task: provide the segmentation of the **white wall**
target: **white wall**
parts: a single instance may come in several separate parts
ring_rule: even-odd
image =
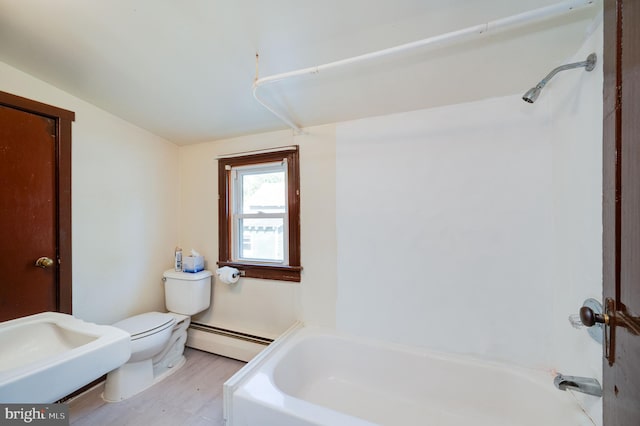
[[[600,66],[595,72],[567,71],[547,86],[533,106],[520,100],[521,94],[471,103],[343,123],[337,126],[337,200],[338,276],[337,327],[361,335],[450,352],[468,353],[532,367],[561,368],[567,374],[599,376],[599,349],[582,331],[571,329],[566,317],[576,312],[586,297],[601,297],[601,113],[602,75]],[[592,34],[574,60],[583,60],[590,51],[602,52],[600,28]]]
[[[164,296],[161,279],[163,271],[171,266],[173,250],[178,240],[178,147],[62,91],[0,62],[0,90],[76,112],[76,119],[72,126],[72,235],[73,271],[73,313],[80,318],[99,323],[111,323],[131,315],[147,311],[164,309]]]
[[[590,339],[585,338],[586,330],[576,332],[567,319],[568,313],[576,313],[585,298],[590,297],[602,301],[602,255],[601,251],[602,237],[602,148],[602,37],[592,37],[570,61],[581,61],[591,52],[599,52],[599,61],[593,73],[583,72],[566,76],[562,81],[558,80],[551,89],[551,100],[554,104],[554,116],[561,118],[554,121],[553,165],[554,183],[554,204],[556,231],[554,244],[559,255],[555,256],[554,271],[555,308],[554,321],[562,325],[556,329],[555,341],[556,357],[562,369],[579,369],[581,374],[589,375],[601,371],[600,361],[595,365],[585,362],[585,356],[577,358],[562,349],[567,346],[580,348],[580,352],[599,355],[601,347]],[[585,116],[594,117],[590,121]]]
[[[583,61],[593,51],[599,56],[596,68],[591,72],[570,72],[558,79],[549,83],[554,119],[553,165],[554,183],[555,240],[554,245],[557,253],[554,259],[554,302],[553,323],[559,325],[554,328],[552,349],[555,368],[566,374],[590,377],[602,378],[602,346],[588,337],[586,329],[576,330],[570,324],[567,318],[569,314],[576,313],[586,298],[593,298],[602,302],[602,118],[602,25],[600,25],[569,62]],[[602,401],[583,395],[577,395],[594,419],[601,419]]]
[[[300,148],[301,190],[301,261],[303,269],[300,283],[243,278],[236,284],[229,286],[214,280],[212,307],[194,318],[196,322],[270,338],[277,337],[298,319],[327,326],[335,326],[335,284],[336,280],[335,237],[335,131],[333,125],[306,128],[307,135],[294,136],[291,131],[274,132],[180,147],[181,193],[181,243],[184,250],[195,249],[205,256],[207,268],[215,272],[218,255],[218,185],[216,156],[221,155],[298,144]]]
[[[551,305],[531,301],[543,301],[552,293],[553,235],[551,120],[547,114],[534,114],[517,96],[345,123],[337,128],[338,328],[362,335],[450,352],[479,354],[529,364],[548,360]]]
[[[179,243],[186,250],[196,248],[205,255],[210,269],[214,269],[217,256],[217,154],[295,144],[300,144],[301,173],[302,283],[243,279],[235,288],[214,283],[213,307],[196,319],[208,324],[275,338],[297,319],[328,326],[335,326],[336,268],[335,245],[335,125],[310,128],[304,136],[294,136],[288,131],[262,134],[190,146],[180,148],[4,63],[0,63],[0,90],[74,111],[72,153],[73,313],[80,318],[100,323],[111,323],[131,315],[152,310],[164,310],[164,294],[161,280],[163,271],[172,267],[173,248]]]

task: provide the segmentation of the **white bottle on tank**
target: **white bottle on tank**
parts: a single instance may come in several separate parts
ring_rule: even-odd
[[[178,272],[182,271],[182,250],[180,247],[176,247],[174,257],[174,270]]]

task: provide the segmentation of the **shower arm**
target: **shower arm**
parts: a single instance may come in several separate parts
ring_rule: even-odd
[[[541,89],[559,72],[567,70],[576,68],[585,67],[586,71],[591,71],[594,69],[596,62],[596,55],[592,52],[585,61],[578,62],[559,66],[554,69],[546,76],[535,86],[537,89]]]

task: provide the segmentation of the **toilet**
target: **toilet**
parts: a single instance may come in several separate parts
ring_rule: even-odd
[[[187,331],[192,316],[207,309],[210,305],[211,295],[211,271],[202,271],[195,273],[177,272],[173,270],[163,272],[165,295],[165,302],[168,313],[149,312],[133,316],[111,325],[128,332],[131,336],[131,356],[125,364],[108,373],[102,398],[108,402],[117,402],[128,398],[146,389],[176,371],[185,363],[184,350],[187,337]]]

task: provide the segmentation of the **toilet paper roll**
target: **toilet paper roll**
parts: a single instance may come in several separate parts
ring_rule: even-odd
[[[216,273],[220,281],[226,284],[234,284],[239,280],[240,276],[240,272],[238,269],[226,266],[216,269]]]

